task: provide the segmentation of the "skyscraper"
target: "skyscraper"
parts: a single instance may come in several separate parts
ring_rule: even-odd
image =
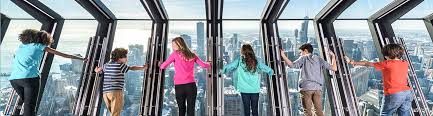
[[[189,48],[193,47],[192,46],[192,41],[190,36],[185,34],[183,34],[179,36],[182,37]]]
[[[299,39],[301,43],[307,43],[308,41],[308,34],[307,36],[308,32],[308,25],[309,21],[307,20],[308,18],[308,16],[305,16],[304,19],[305,19],[303,23],[302,21],[301,28],[301,29],[299,33]]]
[[[205,59],[205,50],[206,52],[205,37],[204,24],[203,22],[199,22],[196,24],[197,38],[197,52],[198,56],[202,59]]]

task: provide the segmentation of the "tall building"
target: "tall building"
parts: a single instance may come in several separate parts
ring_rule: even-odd
[[[199,22],[196,24],[197,38],[197,52],[198,56],[202,59],[205,59],[205,53],[206,53],[205,51],[207,50],[205,46],[206,46],[205,43],[205,35],[204,24],[203,22]]]
[[[224,90],[224,115],[227,116],[243,116],[243,107],[240,95],[239,94],[234,88],[235,87],[225,87]]]
[[[180,37],[182,37],[189,48],[193,47],[192,46],[192,40],[190,36],[185,34],[181,34]]]
[[[308,41],[308,25],[309,21],[307,20],[308,18],[308,16],[305,16],[304,19],[305,19],[303,23],[302,21],[301,28],[301,30],[299,32],[299,42],[303,44],[303,43],[307,43]]]

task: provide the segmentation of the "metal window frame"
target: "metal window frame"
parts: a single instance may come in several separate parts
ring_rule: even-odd
[[[429,34],[433,42],[433,13],[423,18],[423,20],[425,24]]]
[[[206,40],[208,50],[207,51],[207,60],[217,65],[211,65],[211,71],[207,70],[206,87],[206,97],[208,98],[206,101],[207,105],[206,114],[210,116],[220,116],[224,115],[224,79],[220,73],[220,68],[221,70],[223,66],[222,51],[221,46],[223,46],[222,20],[223,6],[223,0],[205,0],[206,18],[206,24],[207,24],[206,28],[207,33],[206,34],[207,39]]]
[[[39,30],[43,30],[51,34],[52,37],[54,41],[50,46],[52,48],[57,48],[57,46],[64,22],[64,18],[40,2],[35,0],[11,0],[12,2],[29,14],[38,21],[42,23],[41,29]],[[46,83],[49,73],[53,60],[54,56],[53,54],[45,53],[39,69],[40,73],[40,87],[39,92],[37,98],[38,100],[36,104],[36,113],[39,108],[40,101],[42,97]],[[22,106],[23,101],[17,97],[19,96],[14,92],[12,92],[13,94],[9,97],[12,98],[16,98],[18,99],[13,106],[18,106],[16,105]],[[13,114],[18,114],[21,112],[21,108],[15,107],[13,109]],[[8,103],[7,107],[11,107],[13,105]],[[9,111],[5,111],[5,113],[10,113]],[[9,109],[11,108],[6,108]]]
[[[263,50],[264,54],[264,59],[269,66],[274,70],[275,74],[270,77],[272,78],[266,78],[268,84],[267,85],[268,88],[270,107],[271,110],[269,115],[280,116],[291,116],[292,114],[290,101],[290,97],[287,85],[287,75],[285,70],[285,66],[284,62],[282,62],[280,54],[281,44],[281,38],[279,37],[278,24],[277,22],[280,16],[289,2],[291,0],[268,0],[264,10],[262,11],[262,15],[260,21],[261,32]]]
[[[337,66],[339,70],[331,73],[332,72],[325,71],[326,80],[326,85],[328,96],[330,103],[330,108],[332,115],[336,115],[343,116],[347,115],[350,116],[355,115],[359,115],[356,96],[353,83],[350,77],[350,72],[348,69],[348,65],[344,61],[344,52],[341,45],[338,43],[340,42],[336,35],[333,23],[341,13],[345,10],[357,0],[331,0],[315,17],[313,23],[317,40],[319,47],[321,57],[329,61],[332,59],[328,55],[328,48],[335,52]]]
[[[99,115],[100,112],[102,92],[101,93],[102,87],[101,88],[102,79],[94,77],[101,76],[92,72],[94,67],[98,66],[102,66],[102,64],[108,62],[113,43],[117,22],[115,15],[99,0],[74,0],[94,17],[98,24],[95,36],[94,38],[103,38],[101,39],[95,39],[100,41],[95,43],[104,43],[103,47],[99,47],[92,51],[94,54],[90,55],[87,62],[91,67],[83,67],[83,71],[85,71],[80,78],[80,84],[76,94],[77,94],[77,99],[73,111],[74,115],[92,115],[94,116]]]
[[[1,20],[0,27],[0,46],[6,33],[6,31],[8,28],[9,24],[11,20],[11,18],[7,16],[2,13],[0,13],[0,22]]]
[[[380,50],[387,44],[394,43],[402,43],[404,47],[404,42],[402,38],[398,38],[396,37],[391,24],[411,10],[425,0],[395,0],[368,18],[368,22],[369,28],[373,38],[373,41],[376,47],[380,60],[382,61],[386,60]],[[412,104],[412,115],[431,116],[430,111],[425,99],[424,93],[420,90],[420,86],[417,77],[413,73],[413,67],[411,63],[409,63],[409,70],[410,68],[409,75],[409,83],[414,90],[413,95],[415,98]],[[406,57],[407,56],[408,52],[405,52]],[[406,59],[410,62],[410,59]]]
[[[149,39],[147,59],[147,64],[149,64],[149,67],[146,72],[143,81],[142,97],[140,102],[139,115],[145,116],[150,115],[161,115],[162,113],[163,100],[164,94],[165,70],[160,70],[159,63],[164,61],[166,57],[166,50],[168,31],[168,16],[166,11],[163,5],[161,0],[140,0],[141,3],[146,11],[149,15],[153,23],[152,28],[152,33]]]

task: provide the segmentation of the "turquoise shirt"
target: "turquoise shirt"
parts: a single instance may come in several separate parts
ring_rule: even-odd
[[[19,79],[32,78],[39,78],[39,68],[42,58],[44,54],[45,50],[44,50],[46,46],[42,44],[36,43],[30,43],[28,44],[21,44],[18,48],[15,53],[14,60],[13,58],[12,71],[9,80]]]
[[[227,73],[235,69],[233,81],[234,85],[239,92],[244,93],[259,93],[260,89],[260,84],[259,71],[261,71],[267,73],[269,77],[273,74],[273,70],[269,67],[265,65],[262,61],[258,60],[258,63],[256,71],[254,73],[247,70],[246,64],[245,64],[243,60],[239,57],[240,58],[237,58],[232,62],[223,67],[222,73]]]

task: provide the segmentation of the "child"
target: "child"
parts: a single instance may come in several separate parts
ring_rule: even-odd
[[[104,72],[103,83],[103,98],[106,105],[111,115],[112,116],[120,116],[121,111],[123,108],[123,99],[124,77],[125,73],[129,70],[145,70],[149,67],[148,66],[147,64],[143,66],[130,66],[126,65],[128,58],[127,59],[128,50],[127,50],[123,48],[115,48],[111,53],[111,61],[105,64],[104,64],[103,68],[97,67],[95,68],[95,72],[99,73],[99,72],[103,71]]]
[[[299,82],[300,92],[302,96],[302,102],[304,110],[304,114],[307,116],[313,116],[313,104],[316,111],[315,112],[317,116],[324,116],[322,109],[322,88],[324,81],[323,72],[323,68],[328,70],[337,71],[335,56],[330,50],[329,53],[332,58],[332,65],[327,62],[323,59],[316,55],[313,55],[313,48],[311,44],[305,44],[300,47],[300,56],[295,62],[291,62],[284,53],[284,50],[281,50],[281,55],[283,59],[288,66],[292,68],[301,68],[301,78]]]
[[[165,62],[160,65],[160,69],[166,69],[170,64],[174,62],[175,73],[174,78],[175,89],[176,99],[178,105],[179,111],[179,116],[184,116],[187,111],[187,116],[194,116],[195,109],[195,105],[197,90],[196,84],[194,78],[194,63],[198,63],[202,68],[206,68],[210,67],[210,63],[205,63],[198,57],[194,53],[190,51],[183,38],[177,37],[172,40],[172,46],[173,52]],[[186,107],[185,102],[188,102]]]
[[[383,81],[384,95],[385,95],[383,104],[381,112],[381,116],[392,116],[396,111],[399,116],[409,116],[411,109],[411,103],[413,99],[412,92],[410,87],[408,83],[408,67],[409,65],[407,61],[400,59],[404,52],[403,48],[397,44],[388,44],[382,48],[382,54],[385,56],[386,60],[381,62],[355,61],[352,60],[347,57],[344,57],[349,64],[373,67],[378,70],[382,71]]]
[[[235,76],[233,77],[238,79],[235,86],[240,93],[241,91],[242,102],[243,100],[244,112],[245,116],[250,116],[250,110],[252,111],[252,115],[254,116],[258,116],[258,105],[260,86],[260,80],[258,71],[261,71],[267,73],[269,77],[273,74],[273,70],[262,62],[257,59],[251,45],[247,44],[242,46],[241,51],[241,57],[237,58],[231,63],[228,64],[223,68],[222,73],[226,73],[236,69]]]
[[[19,96],[24,102],[24,116],[36,116],[35,108],[39,92],[40,80],[39,67],[43,57],[44,53],[47,52],[52,54],[61,56],[67,58],[84,60],[86,59],[81,57],[65,54],[54,49],[49,47],[53,42],[51,35],[44,31],[40,31],[33,29],[26,29],[19,35],[19,39],[22,43],[18,48],[15,53],[13,61],[12,70],[9,80],[12,86]]]

